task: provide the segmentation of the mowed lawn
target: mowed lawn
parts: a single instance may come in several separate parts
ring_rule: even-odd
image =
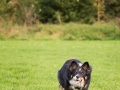
[[[0,41],[0,90],[58,90],[57,72],[61,67],[65,61],[69,59],[74,58],[81,60],[83,62],[88,61],[92,67],[93,68],[92,77],[92,78],[89,90],[120,90],[120,41]]]

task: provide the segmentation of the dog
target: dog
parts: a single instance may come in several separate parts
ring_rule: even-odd
[[[58,76],[59,86],[59,90],[64,90],[62,89],[67,90],[88,90],[89,85],[90,83],[91,77],[92,67],[88,64],[90,63],[86,62],[82,63],[82,62],[76,59],[69,59],[71,60],[67,60],[64,64],[60,70],[58,70]]]

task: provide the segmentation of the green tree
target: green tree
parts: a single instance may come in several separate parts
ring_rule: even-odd
[[[120,15],[120,0],[105,0],[106,9],[105,12],[108,18],[115,18],[115,17]]]
[[[57,21],[58,20],[56,14],[58,14],[57,11],[58,13],[61,7],[60,2],[59,4],[59,0],[38,0],[38,4],[37,5],[36,10],[39,16],[39,20],[44,23],[49,22],[53,22],[53,23]]]
[[[35,20],[34,21],[35,17],[34,19],[35,15],[34,17],[35,13],[35,11],[34,7],[35,1],[33,0],[1,0],[0,7],[0,14],[1,18],[3,18],[10,21],[10,20],[14,23],[24,24],[31,25]]]
[[[38,20],[43,23],[54,23],[71,22],[75,22],[88,23],[92,23],[95,21],[106,20],[113,19],[120,16],[120,1],[118,0],[0,0],[0,18],[6,20],[10,20],[14,23],[29,25],[31,25],[37,22]]]
[[[37,8],[39,12],[38,11],[39,16],[39,20],[44,23],[49,22],[53,22],[53,23],[57,21],[68,22],[75,21],[73,22],[79,21],[88,23],[93,21],[94,15],[95,17],[94,11],[95,13],[95,9],[93,4],[93,0],[51,0],[53,1],[49,0],[38,0],[39,3]],[[87,18],[86,16],[87,14]]]
[[[95,4],[95,6],[97,10],[97,21],[99,21],[103,19],[104,19],[105,13],[104,15],[105,11],[105,1],[103,0],[96,0],[94,6]]]

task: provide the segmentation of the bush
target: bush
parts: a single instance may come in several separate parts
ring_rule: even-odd
[[[50,39],[55,40],[116,40],[120,39],[120,31],[119,26],[118,28],[115,24],[107,23],[103,23],[105,24],[98,23],[91,25],[76,23],[71,23],[59,25],[55,24],[40,24],[36,26],[29,27],[17,25],[14,25],[14,26],[8,23],[9,24],[5,27],[4,28],[1,24],[0,31],[0,39],[3,40],[11,39],[16,40],[16,39],[23,40],[52,40]]]

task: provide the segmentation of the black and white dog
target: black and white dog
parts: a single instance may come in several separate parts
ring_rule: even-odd
[[[64,90],[88,90],[88,89],[90,82],[92,69],[88,62],[81,63],[79,60],[73,59],[69,59],[71,60],[67,60],[62,67],[58,72],[58,79],[60,86],[59,85],[59,90],[63,90],[64,87]]]

